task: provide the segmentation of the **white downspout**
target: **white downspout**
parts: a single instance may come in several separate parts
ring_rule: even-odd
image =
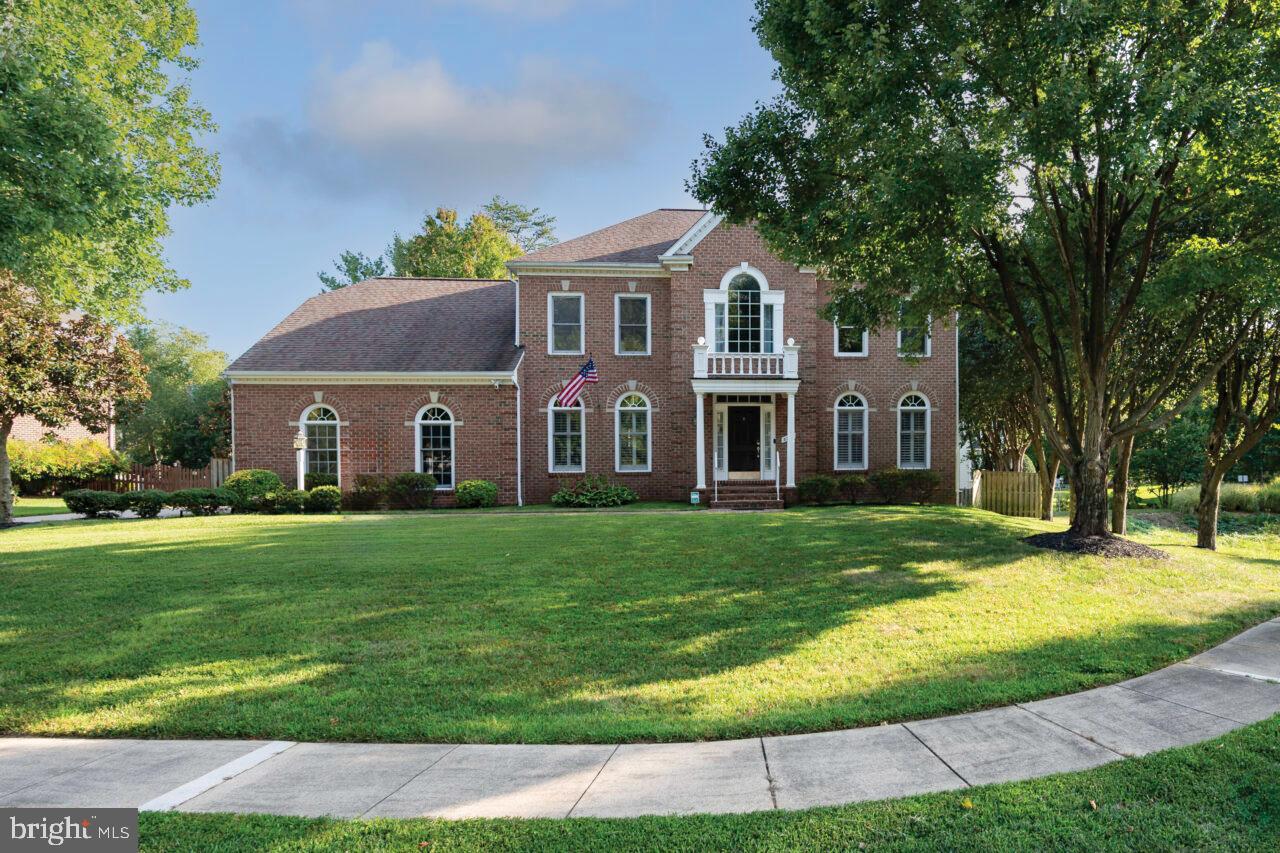
[[[231,472],[234,473],[236,469],[236,433],[235,410],[235,404],[234,381],[228,381],[230,408],[231,454],[230,452]]]
[[[523,506],[523,495],[522,482],[523,474],[522,451],[522,391],[518,376],[518,372],[525,354],[521,353],[520,359],[512,374],[512,380],[516,390],[516,474],[517,496],[517,506]]]

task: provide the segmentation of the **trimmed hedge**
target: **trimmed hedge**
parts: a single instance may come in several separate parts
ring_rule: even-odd
[[[478,479],[461,481],[456,488],[455,493],[456,506],[464,508],[478,508],[494,506],[497,502],[498,488],[496,484],[490,481]]]
[[[404,472],[393,476],[387,486],[387,496],[393,508],[413,510],[430,508],[435,499],[437,482],[433,475],[426,473]]]
[[[240,496],[234,491],[227,489],[192,488],[173,492],[169,499],[169,505],[175,508],[190,512],[194,515],[203,516],[215,515],[223,506],[236,507]]]
[[[124,495],[113,492],[83,489],[67,491],[61,497],[71,512],[82,514],[87,518],[113,518],[128,508]]]
[[[638,501],[638,494],[624,485],[609,483],[605,477],[597,475],[584,478],[571,487],[563,487],[552,495],[551,501],[554,505],[564,507],[587,507],[594,508],[620,506]]]
[[[342,493],[336,485],[320,485],[308,491],[305,508],[308,513],[333,513],[338,511],[342,503]]]
[[[324,486],[338,486],[338,479],[336,475],[324,473],[307,473],[304,477],[305,490],[310,492],[319,487]]]
[[[308,491],[295,489],[282,489],[277,491],[269,492],[261,499],[262,511],[273,514],[299,514],[305,511],[309,497]]]
[[[344,495],[344,501],[348,508],[355,510],[372,510],[382,508],[387,496],[389,483],[386,477],[381,474],[364,473],[355,476],[353,489]]]
[[[156,518],[164,507],[170,503],[171,496],[164,491],[151,489],[121,494],[124,504],[141,518]]]
[[[280,477],[272,471],[264,469],[243,469],[232,473],[223,483],[222,488],[237,496],[232,506],[237,509],[257,510],[257,504],[269,493],[282,491],[285,487]]]
[[[837,492],[837,482],[835,478],[828,475],[820,474],[808,477],[800,481],[797,485],[797,495],[802,502],[817,504],[829,503]]]
[[[66,491],[90,480],[107,477],[124,471],[129,467],[126,456],[111,450],[104,442],[90,439],[68,442],[51,441],[29,442],[17,439],[9,439],[6,446],[10,460],[12,481],[17,492],[26,495]]]
[[[870,475],[868,480],[877,490],[885,502],[891,504],[926,503],[941,485],[941,476],[933,470],[897,469],[883,469]]]
[[[836,483],[837,489],[842,498],[851,504],[856,504],[860,496],[865,496],[869,485],[867,477],[862,474],[846,474],[838,477]]]

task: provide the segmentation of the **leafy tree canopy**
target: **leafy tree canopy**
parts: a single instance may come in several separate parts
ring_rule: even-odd
[[[322,271],[316,274],[326,290],[334,290],[372,278],[387,275],[387,266],[384,257],[369,258],[359,252],[343,251],[334,265],[337,275]]]

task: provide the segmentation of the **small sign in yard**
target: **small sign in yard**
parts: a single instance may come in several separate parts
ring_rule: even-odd
[[[700,493],[695,490],[690,492],[690,501],[691,505],[696,505],[700,504]]]

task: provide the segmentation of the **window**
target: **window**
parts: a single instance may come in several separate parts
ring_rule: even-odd
[[[898,355],[905,357],[929,357],[931,350],[931,318],[927,318],[922,324],[903,325],[905,314],[900,311],[900,323],[898,331]]]
[[[868,355],[868,330],[862,327],[845,325],[841,325],[837,322],[835,326],[835,352],[836,356],[861,357]]]
[[[616,409],[616,462],[615,467],[618,472],[650,472],[650,455],[651,409],[648,401],[643,395],[632,393],[619,398]]]
[[[584,429],[582,400],[576,401],[572,407],[560,407],[554,399],[550,406],[549,429],[549,443],[550,471],[555,472],[581,472],[585,470],[584,459]]]
[[[845,470],[864,470],[867,466],[866,400],[857,394],[844,394],[837,400],[835,410],[835,468]]]
[[[336,413],[329,406],[317,405],[305,410],[300,421],[307,440],[304,474],[328,474],[337,477],[339,473],[339,422]]]
[[[447,408],[432,405],[421,410],[416,418],[417,432],[417,472],[430,474],[435,478],[438,489],[452,489],[454,485],[454,418]]]
[[[615,352],[619,355],[650,355],[650,304],[648,295],[617,294],[615,298],[616,338],[616,347]]]
[[[730,282],[726,302],[715,304],[715,339],[717,352],[740,353],[772,353],[774,349],[774,305],[762,301],[759,281],[750,273],[739,273]]]
[[[548,299],[548,328],[549,354],[583,354],[583,293],[550,293]]]
[[[929,403],[922,395],[913,393],[903,397],[898,406],[898,467],[906,469],[929,469],[930,445],[929,432],[930,412]]]

